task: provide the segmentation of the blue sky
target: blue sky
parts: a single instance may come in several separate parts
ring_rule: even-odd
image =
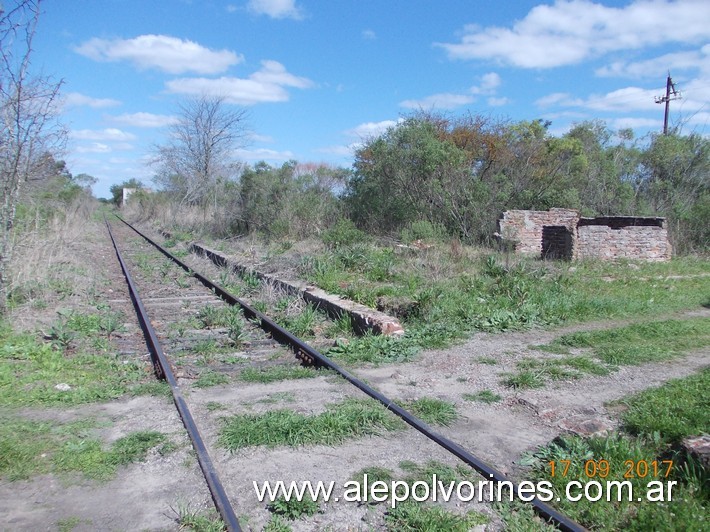
[[[150,185],[153,172],[148,163],[154,145],[161,143],[182,99],[201,94],[215,94],[249,110],[251,140],[236,156],[249,164],[262,160],[278,166],[289,159],[351,166],[353,149],[363,140],[419,109],[433,109],[451,114],[470,113],[514,120],[548,119],[554,134],[563,134],[574,122],[603,118],[612,129],[632,127],[637,136],[662,129],[664,108],[653,99],[664,94],[668,70],[683,98],[671,103],[671,124],[683,123],[683,131],[708,134],[710,121],[710,3],[706,0],[566,1],[406,0],[46,0],[35,43],[34,67],[64,81],[62,119],[71,132],[65,158],[72,174],[87,173],[99,179],[94,194],[105,198],[111,185],[134,177]]]

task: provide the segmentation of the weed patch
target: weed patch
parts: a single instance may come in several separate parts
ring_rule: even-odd
[[[438,399],[424,397],[409,403],[404,406],[412,412],[412,413],[426,422],[426,423],[443,426],[450,426],[458,417],[454,404]]]
[[[490,390],[486,389],[487,390],[482,390],[474,394],[465,393],[461,396],[466,400],[476,402],[481,402],[489,404],[501,401],[502,397],[498,394],[495,393]]]
[[[403,429],[403,423],[379,404],[369,400],[357,400],[351,399],[331,406],[326,411],[318,415],[308,416],[289,410],[276,410],[257,415],[239,415],[225,419],[220,435],[220,442],[228,451],[250,446],[266,446],[273,447],[283,445],[293,446],[310,445],[333,445],[350,438],[379,434],[386,431]]]
[[[190,530],[196,532],[224,532],[225,528],[224,524],[219,515],[216,515],[216,511],[208,512],[190,509],[187,505],[178,505],[178,508],[173,510],[177,516],[177,521],[180,526],[180,530]]]
[[[556,496],[563,499],[555,504],[560,510],[590,529],[639,530],[703,530],[710,493],[708,486],[708,473],[693,458],[678,450],[677,444],[683,437],[710,432],[710,418],[706,391],[710,382],[710,371],[706,370],[688,378],[674,380],[656,389],[647,390],[623,401],[630,406],[624,415],[626,433],[615,434],[605,438],[562,437],[523,461],[523,465],[530,465],[534,479],[551,481]],[[620,501],[607,502],[603,499],[595,502],[581,500],[576,502],[566,501],[564,495],[565,485],[572,479],[583,483],[591,480],[585,467],[590,460],[600,467],[604,459],[604,477],[595,480],[626,482],[631,486],[634,496],[630,502],[626,496]],[[654,480],[663,482],[676,481],[671,500],[662,503],[646,500],[647,483]],[[566,474],[551,475],[550,470],[553,461],[560,466],[568,460],[570,465]],[[629,464],[639,464],[644,467],[630,468]],[[654,460],[659,467],[651,467]]]
[[[413,502],[403,502],[388,511],[385,517],[385,523],[388,531],[414,530],[467,532],[474,526],[487,523],[489,519],[478,512],[470,511],[464,515],[455,514],[439,506],[431,506]]]
[[[361,337],[346,341],[338,340],[335,345],[326,351],[325,355],[347,363],[381,363],[404,362],[413,359],[420,349],[418,342],[410,336],[405,335],[404,339],[395,337],[367,334]]]
[[[193,382],[193,386],[199,388],[205,388],[225,384],[229,382],[228,376],[222,373],[210,370],[207,370],[200,373],[199,377]]]
[[[660,433],[666,443],[675,444],[684,438],[710,432],[710,398],[707,393],[710,388],[710,370],[706,369],[698,374],[685,378],[670,381],[657,388],[644,391],[623,401],[630,407],[622,416],[626,430],[634,434],[645,435]]]
[[[283,495],[268,505],[269,510],[275,514],[283,517],[289,520],[295,520],[304,517],[310,517],[320,512],[320,506],[318,502],[309,497],[303,497],[300,501],[293,497],[287,500]]]
[[[247,382],[269,383],[283,380],[309,378],[317,377],[327,372],[310,367],[298,366],[273,366],[265,368],[246,368],[241,371],[239,375],[240,380]]]
[[[26,478],[38,474],[79,472],[88,478],[107,479],[113,476],[118,466],[142,460],[150,449],[165,441],[166,436],[158,432],[135,432],[117,440],[108,450],[104,449],[100,441],[90,436],[91,422],[83,421],[61,425],[27,420],[16,417],[2,419],[0,431],[0,477],[11,481]]]
[[[440,326],[437,343],[449,343],[477,331],[495,332],[592,320],[626,317],[649,316],[697,307],[706,302],[702,295],[710,291],[710,268],[707,261],[682,258],[663,264],[641,264],[633,271],[623,264],[608,264],[601,262],[578,262],[574,264],[554,264],[516,258],[515,265],[504,265],[501,256],[493,255],[478,261],[465,257],[443,271],[439,263],[443,253],[437,246],[413,257],[392,253],[392,249],[359,243],[338,248],[303,260],[299,269],[304,278],[326,290],[374,308],[379,297],[399,298],[415,302],[416,312],[409,313],[404,320],[407,332]],[[428,343],[431,331],[416,343],[420,348],[437,347]]]
[[[677,356],[693,349],[698,349],[710,345],[710,320],[698,318],[683,320],[670,320],[646,322],[607,330],[575,333],[561,336],[549,345],[550,348],[559,350],[563,348],[588,348],[605,363],[612,365],[632,365],[665,360]]]
[[[503,380],[502,383],[510,388],[519,389],[538,388],[543,387],[545,383],[544,378],[544,371],[538,371],[524,370],[516,374],[510,375]]]
[[[80,351],[69,356],[61,349],[46,343],[41,343],[31,336],[14,334],[4,327],[0,332],[0,405],[9,406],[52,405],[62,404],[69,405],[114,399],[130,393],[153,393],[157,388],[143,385],[151,378],[144,363],[122,360],[111,354],[88,354]]]

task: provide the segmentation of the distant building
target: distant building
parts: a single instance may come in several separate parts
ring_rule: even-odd
[[[122,200],[121,204],[122,206],[126,205],[131,195],[137,190],[139,189],[135,188],[123,188],[122,191]]]
[[[577,210],[553,208],[548,211],[513,210],[504,212],[498,222],[497,238],[513,247],[516,253],[535,255],[544,258],[560,258],[569,260],[591,258],[612,260],[621,259],[633,259],[651,261],[668,261],[672,255],[672,247],[668,237],[665,218],[649,217],[616,216],[589,218],[581,217]]]

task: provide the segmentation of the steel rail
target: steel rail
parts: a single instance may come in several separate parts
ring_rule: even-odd
[[[363,381],[334,362],[329,358],[298,338],[263,314],[250,306],[201,274],[193,270],[186,264],[116,214],[116,217],[147,241],[168,258],[173,261],[228,303],[240,306],[247,317],[260,322],[260,326],[272,334],[275,339],[290,346],[297,355],[305,355],[311,358],[321,366],[331,369],[370,397],[378,401],[408,424],[425,436],[466,463],[487,479],[510,486],[515,497],[532,505],[537,514],[563,531],[568,532],[582,532],[587,529],[536,497],[530,501],[528,496],[522,497],[515,482],[456,443],[431,429],[427,424]]]
[[[235,513],[231,505],[192,415],[189,409],[151,323],[139,294],[121,254],[108,222],[104,220],[129,288],[129,292],[135,308],[148,345],[156,376],[167,381],[170,387],[175,405],[190,438],[213,501],[229,532],[241,532],[241,528]]]

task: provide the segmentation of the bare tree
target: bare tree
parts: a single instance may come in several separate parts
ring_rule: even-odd
[[[228,108],[223,97],[202,96],[198,98],[191,99],[182,104],[177,122],[169,127],[169,138],[166,144],[157,147],[153,162],[159,169],[154,181],[167,191],[177,196],[182,203],[205,206],[216,199],[221,186],[238,175],[240,167],[235,158],[236,150],[245,146],[248,137],[247,118],[247,111],[240,108]]]
[[[31,73],[32,44],[40,14],[40,0],[19,0],[11,7],[0,6],[0,128],[0,191],[2,203],[0,207],[0,310],[4,309],[6,297],[6,273],[11,254],[13,226],[18,198],[24,184],[31,179],[39,177],[45,155],[58,149],[65,139],[65,131],[56,123],[57,104],[61,82],[54,82],[51,78]]]

